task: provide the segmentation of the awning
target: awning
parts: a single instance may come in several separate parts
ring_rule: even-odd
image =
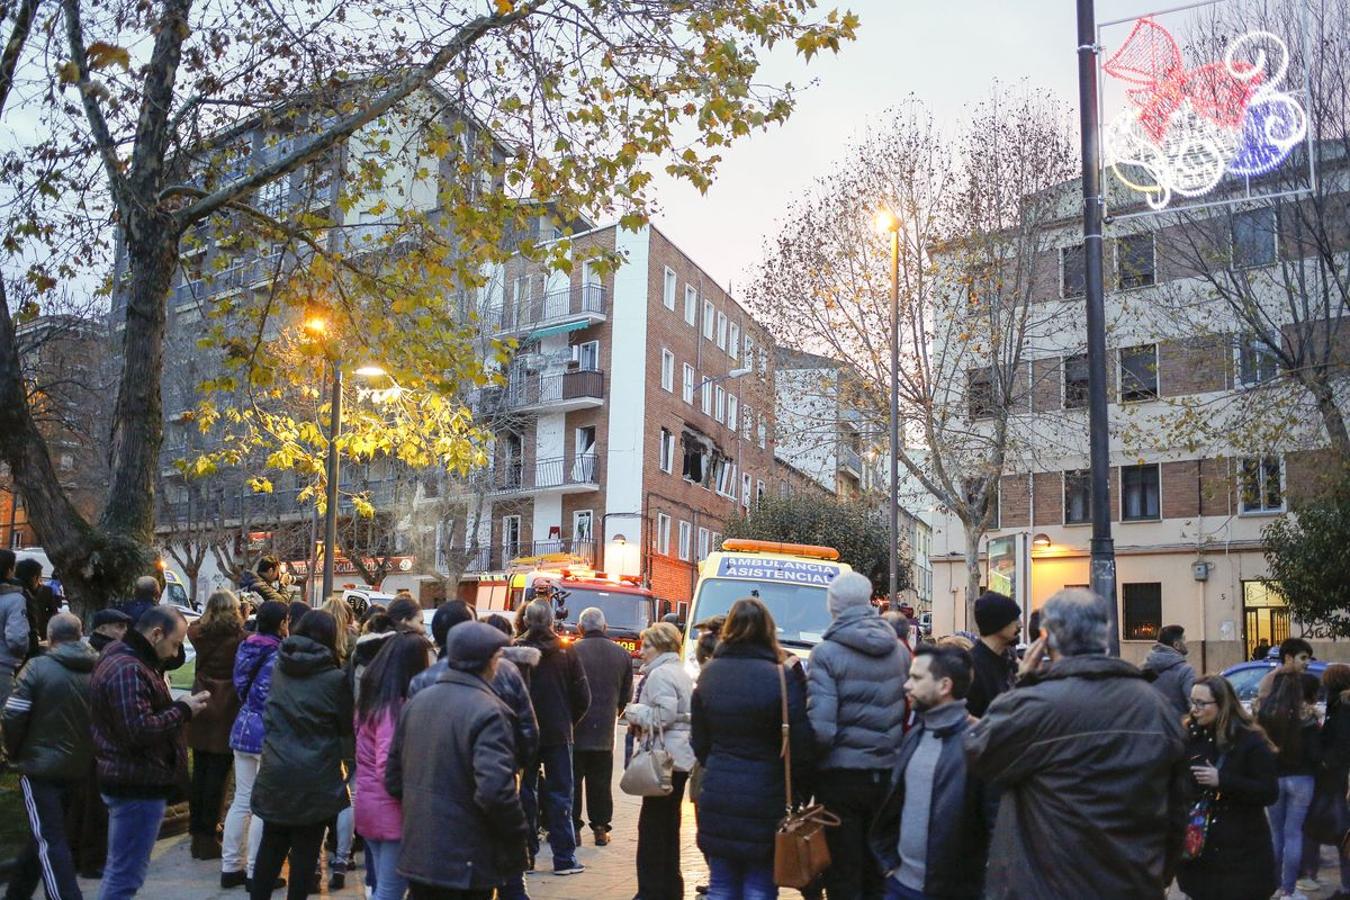
[[[526,341],[536,341],[542,338],[550,336],[568,333],[588,327],[591,323],[585,320],[578,321],[545,327],[534,331],[527,336]]]

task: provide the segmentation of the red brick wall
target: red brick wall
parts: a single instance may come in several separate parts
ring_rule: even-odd
[[[1000,507],[1000,528],[1024,527],[1028,525],[1031,511],[1030,480],[1027,475],[1008,475],[1001,478],[999,499]]]
[[[1033,492],[1034,524],[1038,526],[1045,525],[1058,525],[1063,523],[1063,484],[1061,472],[1038,472],[1033,475]]]

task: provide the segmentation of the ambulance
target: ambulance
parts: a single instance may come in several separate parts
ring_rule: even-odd
[[[837,575],[852,570],[848,564],[840,562],[838,550],[829,547],[755,540],[729,539],[699,564],[699,576],[688,621],[693,625],[726,613],[736,600],[745,597],[756,597],[766,605],[776,624],[778,641],[784,649],[800,657],[806,657],[823,636],[831,621],[826,600],[827,586]],[[685,667],[693,676],[698,672],[695,654],[697,632],[688,628],[683,654]]]

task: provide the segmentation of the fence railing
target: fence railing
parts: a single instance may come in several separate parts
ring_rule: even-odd
[[[508,410],[562,403],[566,401],[585,398],[602,399],[604,395],[604,372],[597,370],[578,370],[565,372],[537,373],[524,375],[507,385],[502,396],[504,408]]]
[[[558,488],[574,485],[593,485],[598,483],[598,456],[592,453],[571,456],[536,460],[532,465],[522,462],[510,462],[493,469],[493,489],[499,492],[520,492]]]
[[[489,310],[489,321],[494,322],[500,332],[515,332],[561,322],[582,315],[604,315],[606,311],[606,291],[602,284],[585,283],[551,291],[539,297],[534,297],[521,301],[507,303]]]

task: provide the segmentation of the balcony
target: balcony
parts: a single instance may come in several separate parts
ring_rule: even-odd
[[[502,395],[502,409],[513,412],[532,412],[537,411],[562,412],[602,406],[604,396],[604,372],[597,370],[576,370],[562,372],[530,373],[512,381]]]
[[[535,332],[561,333],[601,322],[606,319],[606,291],[601,284],[581,284],[556,290],[537,298],[531,298],[521,303],[511,303],[489,309],[487,313],[489,323],[494,324],[499,334],[506,336],[546,337]]]
[[[841,445],[838,449],[838,468],[851,474],[856,478],[861,479],[863,474],[861,457],[858,452],[845,445]]]
[[[493,492],[500,495],[508,494],[523,495],[550,493],[569,494],[598,490],[598,458],[594,453],[568,458],[561,457],[537,460],[532,465],[521,462],[510,462],[493,470]]]
[[[597,562],[597,542],[590,540],[557,539],[549,541],[525,542],[478,548],[465,564],[463,571],[469,573],[494,572],[504,570],[513,560],[523,557],[540,556],[550,554],[568,554],[585,560],[593,567]]]

